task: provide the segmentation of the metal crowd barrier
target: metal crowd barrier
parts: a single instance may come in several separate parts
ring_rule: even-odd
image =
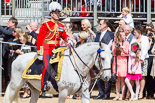
[[[0,38],[0,96],[2,96],[2,44],[3,38]]]

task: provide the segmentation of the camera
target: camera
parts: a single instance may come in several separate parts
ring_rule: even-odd
[[[118,43],[116,43],[116,48],[119,48],[120,46],[120,44]]]
[[[30,26],[31,25],[27,25],[26,24],[25,29],[29,30],[28,29]]]
[[[153,36],[153,33],[150,32],[148,35],[149,36]]]

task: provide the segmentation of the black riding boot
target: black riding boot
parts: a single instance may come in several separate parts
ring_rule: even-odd
[[[42,88],[42,92],[45,92],[49,90],[50,88],[51,87],[47,86],[47,81],[49,77],[49,73],[46,71],[44,76],[43,87]]]
[[[51,57],[51,55],[46,55],[46,60],[43,61],[47,63],[43,63],[47,65],[46,71],[45,71],[43,83],[42,92],[45,92],[49,90],[50,88],[51,87],[47,86],[47,82],[51,73],[50,72],[52,68],[53,70],[53,68],[49,62]]]
[[[50,88],[51,87],[47,86],[47,82],[43,83],[42,93],[43,92],[45,92],[49,90]]]

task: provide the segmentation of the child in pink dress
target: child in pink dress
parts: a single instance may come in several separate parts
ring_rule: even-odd
[[[138,43],[135,43],[131,44],[131,51],[135,53],[135,55],[129,55],[128,67],[128,71],[125,81],[127,85],[127,87],[128,87],[131,94],[131,96],[130,101],[134,100],[138,100],[138,94],[140,89],[140,85],[139,80],[142,79],[142,75],[141,64],[139,60],[140,55],[140,51]],[[134,92],[130,83],[130,80],[134,80],[136,84],[136,95]]]
[[[127,41],[125,41],[125,35],[124,31],[123,31],[120,29],[115,36],[115,39],[112,45],[112,52],[114,56],[113,60],[112,69],[113,74],[115,74],[116,72],[118,82],[117,80],[116,84],[116,97],[112,100],[122,100],[123,97],[125,92],[125,79],[127,72],[127,56],[124,55],[127,55],[129,52],[129,42]],[[122,96],[120,93],[120,88],[122,91]],[[117,67],[117,73],[116,70],[116,65]]]

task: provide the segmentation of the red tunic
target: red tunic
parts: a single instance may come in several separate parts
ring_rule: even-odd
[[[62,23],[57,22],[57,24],[54,20],[50,19],[52,20],[47,22],[48,23],[43,23],[40,29],[37,40],[37,51],[40,51],[40,46],[43,46],[44,52],[43,50],[44,54],[48,54],[50,55],[52,54],[52,50],[57,46],[59,46],[61,45],[57,42],[60,42],[60,38],[62,38],[64,40],[68,38],[69,37],[66,33],[64,29],[64,25],[60,24]]]

